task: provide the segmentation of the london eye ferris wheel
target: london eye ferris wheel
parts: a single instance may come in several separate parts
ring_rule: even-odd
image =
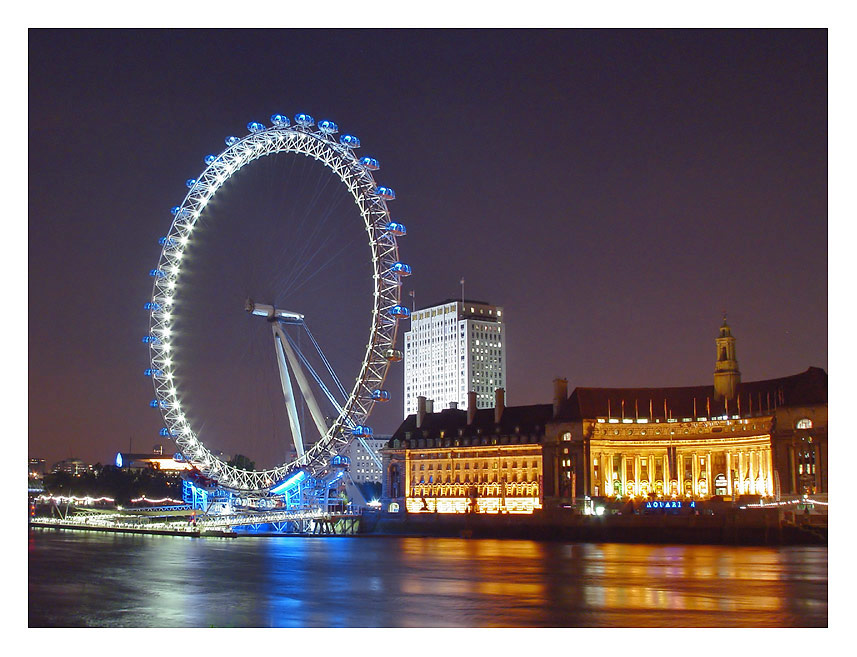
[[[224,489],[240,492],[267,492],[299,469],[312,475],[321,471],[351,440],[368,438],[373,432],[366,422],[375,404],[388,402],[392,395],[383,387],[390,365],[403,358],[396,346],[398,321],[410,314],[400,303],[402,279],[411,273],[410,266],[399,260],[397,239],[407,234],[404,225],[392,219],[387,203],[396,198],[393,189],[376,184],[374,173],[380,168],[377,159],[355,155],[361,141],[350,133],[336,137],[339,127],[329,119],[317,122],[308,114],[296,114],[293,124],[285,115],[274,114],[269,127],[254,121],[247,125],[248,135],[226,137],[224,151],[204,157],[205,167],[197,177],[186,180],[187,192],[180,204],[172,208],[173,219],[167,234],[159,239],[162,247],[157,267],[149,272],[153,280],[152,298],[144,306],[150,314],[149,333],[142,339],[149,347],[150,365],[145,372],[154,383],[153,407],[160,410],[164,423],[161,435],[173,439],[184,458],[202,474]],[[348,213],[352,223],[362,223],[362,249],[370,266],[363,275],[371,282],[371,306],[364,309],[366,322],[350,322],[345,330],[369,330],[364,351],[353,380],[344,384],[310,329],[301,307],[278,307],[274,299],[253,298],[251,289],[241,308],[228,308],[259,323],[268,322],[273,346],[267,353],[277,365],[280,404],[285,407],[292,444],[290,457],[271,467],[247,470],[228,462],[220,453],[204,443],[199,428],[199,408],[192,419],[185,403],[189,381],[183,374],[185,345],[194,337],[176,328],[183,310],[192,307],[198,281],[186,273],[188,263],[205,251],[206,217],[217,203],[215,196],[222,188],[241,184],[239,171],[267,156],[309,159],[321,165],[353,202]],[[325,247],[302,245],[296,230],[278,249],[290,249],[308,261]],[[305,275],[319,265],[304,263],[293,270]],[[226,389],[235,383],[224,377],[217,385]]]

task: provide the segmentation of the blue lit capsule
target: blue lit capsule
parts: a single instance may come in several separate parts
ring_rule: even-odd
[[[386,226],[386,230],[390,233],[398,237],[406,235],[407,233],[406,227],[403,224],[395,222],[389,222]]]
[[[225,143],[227,147],[230,147],[238,143],[239,140],[240,139],[234,136],[230,136],[225,139]]]
[[[173,215],[177,215],[180,210],[180,206],[173,206],[170,210],[171,214]]]
[[[351,461],[349,457],[342,455],[336,455],[331,458],[330,463],[331,466],[339,466],[348,467]]]
[[[147,376],[153,376],[157,377],[162,375],[162,370],[158,369],[154,369],[148,368],[144,370],[144,375]]]
[[[144,309],[149,310],[158,310],[162,307],[159,303],[153,302],[146,302],[144,305]]]
[[[217,157],[216,155],[210,154],[204,158],[205,165],[211,165],[212,163],[216,161]]]
[[[412,271],[410,266],[402,262],[395,262],[391,267],[391,271],[395,274],[401,276],[407,276],[411,275]]]
[[[251,122],[247,124],[247,130],[252,133],[258,133],[265,130],[265,126],[258,122]]]
[[[177,434],[171,432],[166,428],[162,428],[159,432],[160,435],[165,437],[174,436]]]
[[[289,119],[285,116],[281,114],[275,114],[270,117],[271,122],[275,125],[279,127],[289,127],[290,123]]]
[[[410,312],[408,308],[400,305],[395,305],[389,309],[388,314],[396,318],[406,318],[410,316]]]
[[[394,190],[388,187],[380,186],[375,189],[374,193],[379,196],[385,200],[394,200],[396,197]]]
[[[354,436],[365,437],[370,437],[373,435],[373,431],[371,427],[361,425],[357,425],[352,429],[352,433]]]
[[[372,171],[378,170],[380,167],[378,160],[374,158],[370,157],[363,157],[359,159],[359,163],[369,170]]]
[[[338,132],[338,128],[337,124],[329,120],[323,120],[318,123],[318,127],[320,131],[326,134],[333,134]]]
[[[161,237],[160,239],[159,237],[159,244],[163,246],[175,246],[176,242],[174,238],[165,237]]]
[[[372,398],[374,401],[383,402],[390,401],[391,397],[389,391],[382,389],[377,389],[372,391]]]
[[[197,180],[195,179],[190,179],[186,180],[186,186],[189,188],[191,188],[196,184]]]
[[[156,344],[160,343],[160,340],[155,336],[151,335],[147,335],[142,338],[142,342],[144,343],[151,344]]]
[[[158,278],[162,278],[166,277],[166,273],[162,270],[158,269],[152,269],[154,270],[150,270],[149,274],[151,277]]]
[[[355,136],[346,134],[340,137],[340,143],[344,146],[351,148],[360,148],[360,140]]]
[[[302,114],[297,114],[294,118],[296,124],[306,128],[312,126],[315,122],[312,116],[306,114],[300,113]]]

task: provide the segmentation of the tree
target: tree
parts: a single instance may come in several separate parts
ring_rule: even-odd
[[[236,468],[247,471],[251,471],[255,470],[255,462],[252,461],[247,457],[241,454],[236,454],[227,464]]]

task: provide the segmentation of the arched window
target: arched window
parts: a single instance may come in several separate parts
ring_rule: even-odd
[[[802,418],[797,421],[796,426],[797,429],[812,429],[813,425],[812,421],[808,418]]]

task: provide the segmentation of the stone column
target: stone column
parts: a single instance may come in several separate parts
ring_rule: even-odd
[[[706,452],[706,472],[707,494],[710,498],[713,493],[712,468],[711,455],[711,451]]]
[[[626,464],[627,457],[624,453],[620,460],[620,478],[622,485],[622,492],[623,496],[627,496],[627,482],[626,471],[627,473]]]
[[[634,456],[634,491],[635,495],[640,495],[640,472],[641,456],[638,454]]]
[[[731,470],[732,472],[731,463],[731,454],[728,450],[726,453],[726,468],[727,490],[727,495],[732,496],[733,492],[732,479]]]
[[[756,477],[754,460],[755,454],[755,450],[751,450],[748,455],[749,459],[748,470],[748,475],[750,482],[750,489],[747,493],[756,494]]]
[[[698,457],[696,452],[693,452],[691,455],[692,462],[691,475],[692,482],[691,480],[692,489],[691,491],[692,497],[696,498],[698,494]]]

